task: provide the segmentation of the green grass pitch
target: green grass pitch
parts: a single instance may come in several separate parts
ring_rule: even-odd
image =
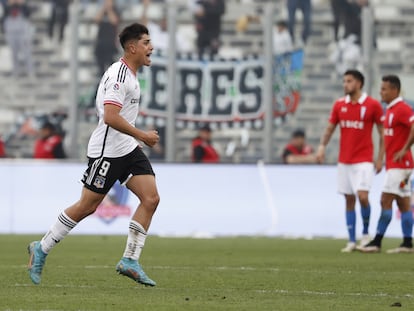
[[[0,235],[0,310],[181,310],[301,310],[393,310],[392,303],[401,303],[403,310],[414,310],[414,256],[407,254],[364,254],[358,253],[342,254],[338,251],[345,245],[345,241],[329,239],[297,240],[257,237],[220,238],[214,239],[194,239],[149,237],[141,259],[142,264],[147,274],[157,282],[157,287],[151,288],[142,286],[115,272],[115,266],[123,252],[126,236],[88,236],[70,235],[53,250],[47,260],[43,275],[42,283],[38,286],[31,284],[26,268],[28,258],[26,247],[28,242],[40,236]],[[384,250],[399,245],[399,240],[386,239],[383,246]]]

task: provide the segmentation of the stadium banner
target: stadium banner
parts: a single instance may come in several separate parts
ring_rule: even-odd
[[[282,236],[293,237],[346,237],[344,199],[336,191],[336,166],[239,165],[203,164],[161,164],[154,164],[161,200],[150,229],[150,234],[164,236],[179,236],[202,237],[246,235]],[[86,166],[79,163],[36,161],[22,161],[2,160],[0,164],[0,197],[2,203],[0,209],[0,233],[9,234],[44,234],[54,222],[61,211],[78,200],[82,186],[79,181]],[[79,234],[110,235],[127,233],[129,221],[139,201],[123,186],[116,184],[112,189],[96,212],[80,223],[73,232]],[[372,217],[370,232],[374,234],[380,210],[380,196],[384,173],[375,176],[370,198],[372,209]],[[387,232],[388,237],[401,237],[399,215],[395,207],[393,219]],[[357,217],[357,233],[362,231],[360,217]]]
[[[167,114],[166,106],[172,104],[176,106],[176,113],[177,127],[182,128],[194,123],[209,123],[214,122],[218,124],[227,123],[226,126],[232,126],[235,121],[245,126],[259,128],[263,126],[264,107],[266,103],[262,101],[264,70],[264,61],[262,57],[256,56],[247,57],[242,59],[212,59],[200,60],[191,56],[178,58],[177,63],[176,90],[176,101],[167,98],[167,69],[168,59],[161,55],[153,55],[151,67],[143,67],[138,76],[142,92],[139,123],[146,121],[145,123],[158,122],[158,126],[164,125]],[[300,83],[303,64],[303,49],[274,57],[273,80],[273,107],[275,123],[288,114],[294,113],[299,103],[300,95]]]

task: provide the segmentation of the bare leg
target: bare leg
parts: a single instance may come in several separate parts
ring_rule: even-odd
[[[155,177],[151,175],[138,175],[134,176],[128,181],[127,186],[139,199],[140,203],[132,218],[134,220],[143,226],[146,231],[148,230],[153,216],[159,203],[160,198],[158,192],[155,181]]]
[[[96,193],[84,187],[82,191],[80,200],[71,206],[66,209],[65,212],[71,219],[77,222],[81,221],[83,219],[96,211],[97,208],[104,198],[105,194]]]

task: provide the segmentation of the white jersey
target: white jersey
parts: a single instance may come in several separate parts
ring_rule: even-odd
[[[140,87],[136,75],[127,65],[122,58],[121,60],[111,65],[104,74],[101,80],[97,91],[96,100],[96,107],[99,120],[98,126],[93,132],[90,138],[88,146],[87,156],[92,158],[107,157],[115,158],[124,156],[134,150],[139,144],[136,139],[131,136],[114,129],[105,124],[103,119],[104,115],[104,105],[109,104],[115,105],[121,107],[120,116],[127,120],[131,125],[135,126],[135,122],[139,111]]]

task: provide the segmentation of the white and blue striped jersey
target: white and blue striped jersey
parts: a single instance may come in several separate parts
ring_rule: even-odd
[[[104,123],[104,105],[109,104],[116,105],[121,107],[120,115],[125,119],[134,127],[139,110],[140,88],[137,78],[136,73],[129,68],[123,59],[121,60],[111,65],[104,74],[101,80],[97,91],[96,100],[96,107],[99,120],[98,126],[93,132],[89,141],[87,154],[89,158],[109,157],[114,158],[123,156],[134,150],[139,144],[137,140],[131,136],[120,132],[110,127]]]

